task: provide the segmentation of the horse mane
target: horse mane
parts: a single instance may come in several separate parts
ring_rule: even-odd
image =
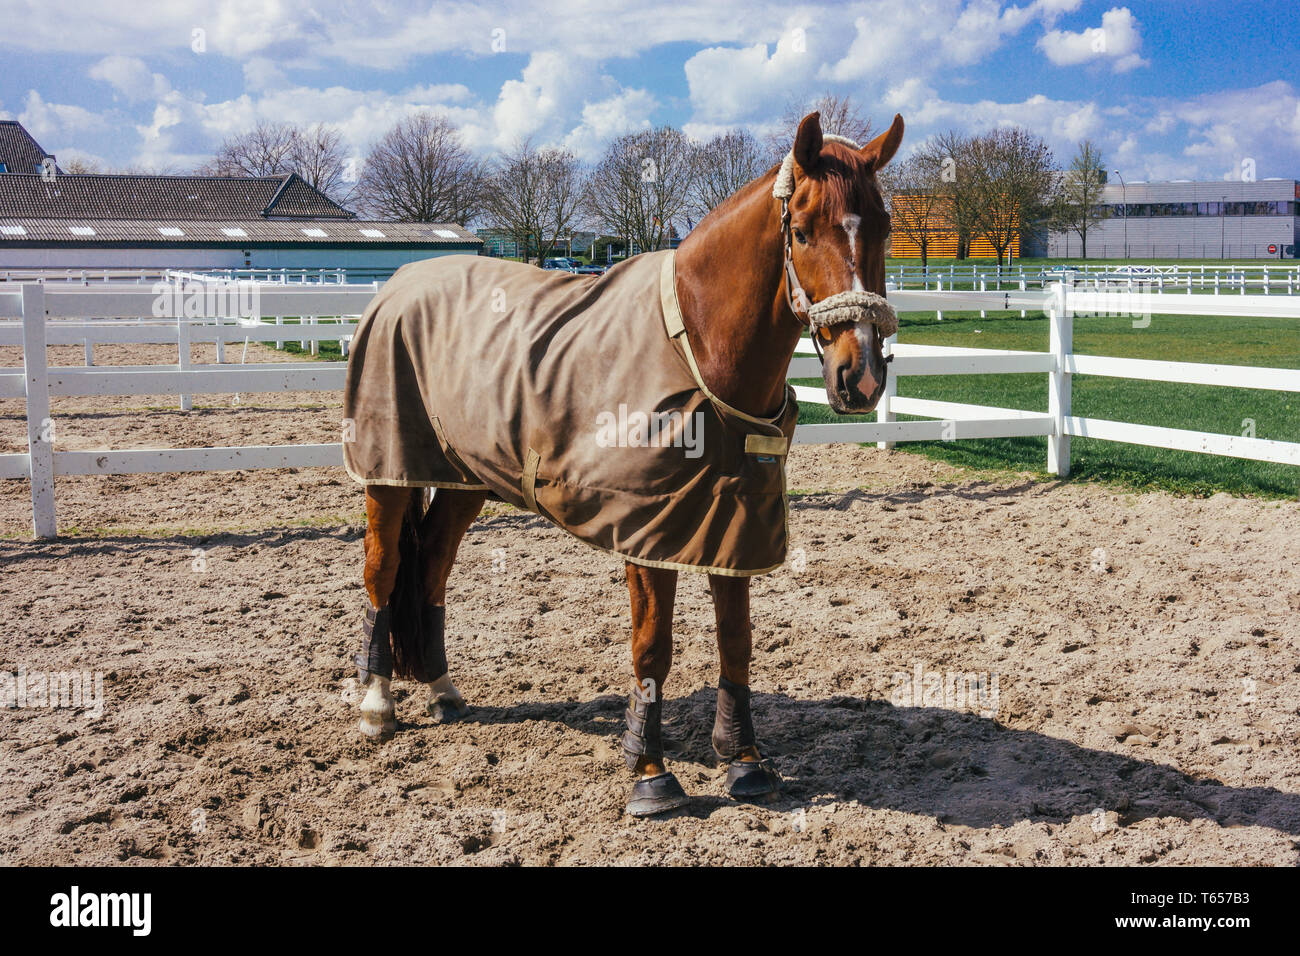
[[[870,164],[856,151],[840,143],[828,140],[823,145],[818,165],[812,172],[804,174],[820,185],[821,211],[836,221],[855,210],[872,209],[885,213],[884,205],[878,190],[873,188],[874,176],[863,174],[865,166],[870,173]],[[704,226],[712,226],[727,216],[735,207],[748,200],[753,191],[767,185],[766,193],[770,193],[771,186],[781,171],[783,163],[778,162],[709,211],[696,225],[692,233]]]
[[[806,175],[821,186],[821,210],[832,219],[839,220],[848,214],[861,210],[872,209],[884,213],[884,206],[878,189],[874,187],[873,166],[861,154],[839,143],[827,142],[823,146],[816,169]]]

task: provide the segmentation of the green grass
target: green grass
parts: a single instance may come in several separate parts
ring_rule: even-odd
[[[284,351],[296,355],[301,355],[307,358],[322,361],[345,361],[337,340],[321,340],[318,344],[318,353],[315,357],[310,354],[310,342],[308,349],[302,349],[298,341],[286,341]],[[268,347],[274,349],[274,343],[266,343]]]
[[[1072,385],[1072,411],[1078,416],[1233,435],[1243,435],[1245,419],[1254,419],[1256,438],[1300,442],[1300,394],[1075,375]],[[1074,349],[1085,354],[1264,367],[1300,368],[1300,325],[1291,320],[1256,318],[1231,319],[1155,315],[1148,328],[1134,329],[1129,318],[1076,318],[1074,326]],[[1130,488],[1158,488],[1181,494],[1208,495],[1217,491],[1273,498],[1300,498],[1300,468],[1075,437],[1072,441],[1072,478],[1106,481]],[[1044,316],[992,313],[982,320],[977,313],[947,313],[942,324],[931,316],[903,315],[898,339],[905,343],[999,349],[1045,351],[1049,337]],[[899,379],[898,395],[1047,412],[1047,376],[1043,374],[961,376],[915,376]],[[942,442],[901,443],[896,447],[967,468],[1044,472],[1046,464],[1046,438],[1017,438]],[[876,416],[840,417],[821,405],[803,404],[801,422],[873,421]],[[819,379],[799,381],[817,387]]]

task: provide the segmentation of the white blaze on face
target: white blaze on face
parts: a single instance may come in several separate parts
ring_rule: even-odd
[[[856,241],[861,217],[853,214],[846,214],[841,221],[841,225],[847,235],[850,251],[853,278],[852,291],[862,291],[863,287],[858,269],[858,262],[856,248]]]

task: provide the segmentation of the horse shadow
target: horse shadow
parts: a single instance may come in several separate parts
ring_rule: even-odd
[[[874,809],[895,810],[974,828],[1009,827],[1020,821],[1065,823],[1076,817],[1114,812],[1121,827],[1155,816],[1212,821],[1221,826],[1264,826],[1292,836],[1300,835],[1300,795],[1265,785],[1230,786],[1212,777],[1188,774],[1153,759],[1093,749],[1038,732],[1011,728],[977,714],[933,708],[897,707],[885,701],[845,696],[803,701],[783,694],[756,693],[752,700],[758,742],[785,779],[781,793],[768,805],[783,812],[850,800]],[[616,750],[626,699],[606,694],[586,702],[536,702],[507,707],[472,706],[467,722],[485,724],[552,722],[607,740]],[[688,696],[665,701],[663,730],[668,761],[713,767],[716,762],[710,742],[716,691],[702,688]],[[699,795],[689,813],[705,817],[732,801]]]
[[[990,481],[981,480],[968,482],[937,485],[926,483],[909,488],[878,491],[856,488],[840,492],[808,492],[789,495],[789,504],[792,511],[806,510],[817,511],[847,511],[856,503],[895,505],[912,504],[949,498],[984,502],[1018,498],[1035,486],[1053,487],[1065,483],[1061,481],[1026,480],[1013,485],[998,484]]]
[[[48,561],[72,554],[80,558],[106,555],[128,559],[141,556],[156,557],[170,555],[188,560],[193,549],[238,548],[254,546],[264,549],[275,549],[327,540],[342,543],[360,542],[364,535],[364,526],[341,524],[336,525],[289,527],[250,531],[195,531],[191,533],[156,535],[141,534],[99,535],[93,537],[63,536],[48,540],[16,539],[0,539],[0,565],[16,567],[28,561]]]

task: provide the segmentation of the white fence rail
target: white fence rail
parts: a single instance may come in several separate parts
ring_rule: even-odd
[[[919,266],[895,266],[887,271],[887,280],[900,290],[912,289],[944,291],[961,290],[998,290],[1007,288],[1044,289],[1057,282],[1098,286],[1147,286],[1161,292],[1194,291],[1217,294],[1296,294],[1300,289],[1300,265],[1278,265],[1266,266],[1236,265],[1214,266],[1108,265],[1071,264],[1056,266],[1007,266],[1000,270],[984,264],[965,266],[931,267],[924,270]]]
[[[261,319],[266,316],[359,316],[375,291],[375,286],[263,284],[259,288],[259,316],[226,315],[204,321],[181,315],[167,296],[160,311],[158,294],[145,286],[79,286],[27,283],[0,291],[0,345],[22,345],[24,369],[0,369],[0,398],[26,398],[28,453],[0,455],[0,477],[30,480],[35,536],[52,537],[56,532],[54,478],[69,475],[181,472],[341,465],[341,444],[55,451],[50,397],[167,394],[189,394],[342,390],[347,363],[314,362],[189,366],[190,343],[334,339],[351,335],[354,323],[342,317],[337,325],[274,325]],[[1072,435],[1300,466],[1300,443],[1156,427],[1074,416],[1071,407],[1071,380],[1077,374],[1300,392],[1300,370],[1241,367],[1076,355],[1072,347],[1073,314],[1112,313],[1114,294],[1056,284],[1046,293],[1029,291],[985,292],[893,291],[888,297],[900,312],[959,310],[1044,310],[1049,316],[1049,351],[1039,352],[927,346],[887,341],[893,369],[875,421],[799,425],[794,438],[798,443],[875,442],[886,448],[896,442],[1037,436],[1048,438],[1048,470],[1062,476],[1069,473]],[[1045,413],[897,396],[897,379],[907,375],[1046,373],[1049,380],[1049,411]],[[1144,293],[1124,297],[1124,309],[1169,315],[1270,316],[1300,319],[1300,297],[1255,297]],[[49,367],[48,344],[171,343],[180,349],[175,366]],[[810,343],[801,343],[788,371],[791,378],[821,377]],[[823,389],[795,386],[801,402],[827,404]],[[898,414],[934,420],[901,422]]]

